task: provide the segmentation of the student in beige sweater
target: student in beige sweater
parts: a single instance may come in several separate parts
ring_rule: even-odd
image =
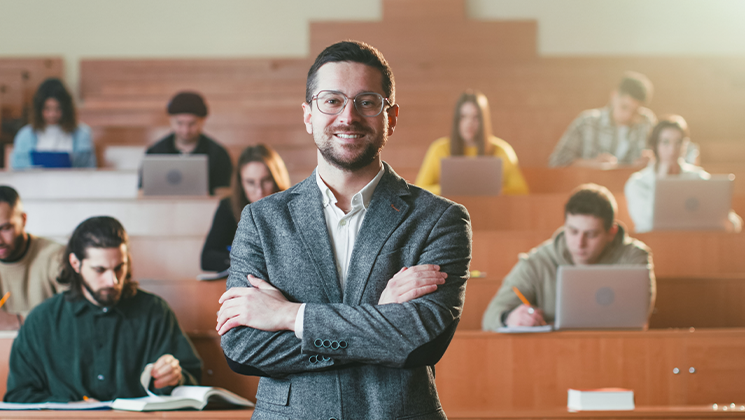
[[[553,322],[555,315],[556,293],[556,276],[559,265],[615,264],[636,265],[648,265],[650,269],[650,312],[654,306],[656,291],[651,252],[645,244],[628,236],[624,228],[615,219],[617,204],[611,193],[604,187],[593,184],[586,184],[577,188],[565,206],[565,224],[548,240],[526,254],[521,254],[518,262],[504,280],[497,294],[490,303],[483,317],[482,326],[483,330],[495,330],[502,326],[534,326]],[[523,305],[513,290],[513,286],[518,288],[532,306]]]
[[[24,212],[22,203],[17,192],[9,186],[0,186],[0,296],[10,291],[9,298],[2,309],[9,313],[25,316],[37,305],[47,298],[55,294],[60,288],[56,281],[59,271],[64,247],[50,240],[28,234],[25,229],[27,216]]]

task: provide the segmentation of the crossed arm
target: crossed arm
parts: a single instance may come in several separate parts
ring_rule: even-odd
[[[223,348],[231,366],[241,373],[264,376],[279,376],[294,373],[328,369],[351,363],[367,363],[398,367],[432,364],[442,356],[456,327],[461,312],[470,258],[471,236],[468,215],[461,206],[451,206],[444,211],[431,231],[414,267],[403,268],[388,281],[376,304],[351,305],[340,303],[306,303],[303,341],[294,336],[294,323],[300,303],[288,301],[282,292],[267,282],[250,274],[248,280],[252,287],[233,287],[222,296],[217,328],[222,336]],[[249,262],[264,263],[260,245],[249,240],[242,252],[247,252],[249,265],[238,270],[261,275],[266,266],[252,267]],[[319,341],[336,338],[345,340],[350,346],[342,351],[316,345]],[[255,229],[251,220],[241,220],[242,229]],[[256,232],[249,232],[246,238],[257,238]],[[308,361],[315,355],[318,363]]]

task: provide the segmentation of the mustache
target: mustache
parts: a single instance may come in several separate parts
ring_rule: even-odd
[[[337,125],[330,126],[325,129],[325,133],[330,135],[338,131],[353,131],[362,133],[367,134],[373,132],[370,128],[357,122],[351,124]]]

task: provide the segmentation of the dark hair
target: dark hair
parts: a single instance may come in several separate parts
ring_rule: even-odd
[[[34,129],[40,131],[45,129],[46,125],[42,112],[46,101],[51,98],[58,101],[61,109],[61,118],[59,124],[63,131],[70,133],[74,132],[77,128],[77,116],[72,97],[60,79],[54,78],[48,78],[40,85],[35,94],[33,100],[33,111],[31,117],[31,124]]]
[[[127,274],[125,278],[121,298],[133,297],[137,291],[137,282],[132,281],[132,260],[129,248],[128,236],[124,228],[119,221],[112,217],[106,216],[90,217],[78,225],[73,232],[68,243],[62,262],[63,266],[57,281],[62,284],[70,284],[68,299],[73,300],[82,297],[82,276],[74,270],[70,262],[69,254],[74,254],[81,263],[87,256],[87,248],[117,248],[124,244],[127,248]]]
[[[0,185],[0,202],[4,202],[8,204],[11,209],[15,209],[18,204],[19,204],[21,200],[19,195],[15,189],[9,186],[4,185]]]
[[[316,75],[319,69],[325,64],[331,62],[342,62],[347,61],[361,63],[380,70],[382,77],[382,89],[391,104],[395,104],[395,82],[392,70],[380,51],[373,47],[363,42],[350,40],[339,42],[328,47],[319,54],[309,70],[306,85],[306,102],[310,104],[312,96],[316,86]]]
[[[657,160],[659,160],[658,151],[659,138],[662,131],[667,128],[672,128],[680,131],[684,140],[690,137],[689,131],[687,123],[683,117],[678,115],[669,115],[660,119],[659,121],[652,130],[648,139],[648,146],[654,153]]]
[[[462,93],[457,102],[455,107],[450,139],[450,148],[451,156],[461,156],[464,152],[464,140],[461,136],[460,131],[461,107],[466,103],[471,103],[475,105],[478,111],[478,115],[480,124],[477,132],[475,138],[479,156],[488,155],[492,154],[492,145],[489,140],[492,133],[491,128],[491,121],[488,101],[485,95],[481,92],[469,89]]]
[[[651,101],[653,93],[653,86],[650,80],[643,74],[635,72],[626,72],[617,89],[619,95],[628,95],[634,99],[641,102],[643,104],[647,104]]]
[[[270,173],[275,184],[275,189],[274,193],[288,189],[290,185],[289,175],[282,159],[272,148],[263,144],[258,144],[254,146],[249,146],[241,153],[234,171],[231,193],[231,208],[236,220],[240,220],[240,216],[244,207],[250,203],[243,188],[241,174],[242,169],[249,163],[254,162],[261,162],[266,166]]]
[[[565,206],[565,219],[568,214],[575,215],[589,215],[594,216],[602,220],[606,231],[612,227],[615,219],[615,215],[617,211],[617,204],[613,195],[606,187],[591,183],[581,185],[575,189]]]

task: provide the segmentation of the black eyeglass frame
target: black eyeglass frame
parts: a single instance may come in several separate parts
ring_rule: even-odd
[[[361,115],[372,118],[380,115],[386,108],[386,103],[389,108],[393,106],[389,99],[376,92],[359,92],[353,99],[341,92],[333,90],[321,90],[311,97],[310,103],[316,102],[316,108],[322,113],[326,115],[338,115],[342,113],[346,107],[350,99],[352,99],[356,110]],[[317,101],[320,95],[327,92],[330,93],[338,94],[344,97],[344,102],[337,113],[331,113],[323,111],[318,105]],[[380,109],[375,115],[366,115],[358,108],[356,99],[361,95],[376,95],[382,99]]]

